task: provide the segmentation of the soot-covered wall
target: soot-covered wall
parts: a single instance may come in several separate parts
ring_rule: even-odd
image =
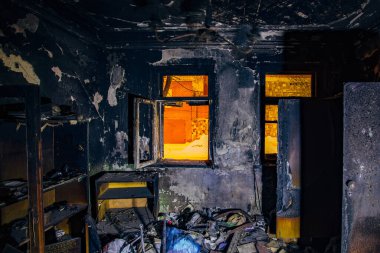
[[[215,121],[212,139],[214,163],[214,167],[176,167],[146,168],[160,172],[160,210],[174,210],[187,203],[191,203],[197,207],[233,207],[258,212],[257,205],[258,197],[255,193],[255,185],[257,190],[261,187],[260,152],[259,106],[260,94],[258,72],[236,60],[229,49],[201,48],[203,49],[127,50],[108,50],[108,68],[110,77],[115,74],[116,69],[123,68],[123,81],[116,86],[110,81],[107,93],[107,103],[109,118],[110,131],[107,135],[103,145],[109,145],[104,169],[111,170],[133,170],[129,164],[132,154],[129,149],[134,148],[130,144],[131,136],[127,120],[133,118],[131,110],[128,111],[128,105],[127,98],[132,99],[131,94],[148,98],[155,98],[158,92],[156,80],[152,73],[156,67],[168,67],[182,65],[195,59],[199,62],[212,60],[216,79],[213,88],[217,96],[212,98],[215,108]],[[185,67],[191,68],[192,64]]]
[[[189,46],[149,49],[149,41],[139,49],[123,48],[114,49],[110,48],[106,51],[108,75],[110,79],[107,92],[106,110],[109,117],[105,119],[109,126],[107,134],[101,141],[106,150],[103,170],[132,170],[132,126],[127,121],[133,119],[131,101],[135,95],[153,99],[158,92],[157,79],[152,73],[155,67],[167,68],[188,63],[195,59],[199,62],[212,60],[214,64],[216,98],[212,100],[216,103],[215,112],[214,138],[212,139],[214,164],[213,168],[174,167],[146,168],[160,173],[160,207],[162,211],[174,210],[187,203],[191,203],[198,207],[235,207],[254,212],[262,208],[261,198],[262,176],[263,171],[264,191],[271,192],[275,186],[275,177],[267,172],[262,157],[262,143],[263,135],[260,119],[262,112],[262,101],[264,81],[263,75],[268,72],[282,73],[311,72],[316,78],[316,97],[325,98],[341,95],[343,84],[350,80],[362,80],[373,81],[378,79],[379,53],[379,33],[362,30],[338,31],[311,30],[307,31],[274,29],[262,29],[258,34],[256,44],[251,44],[253,49],[244,53],[237,51],[236,47],[230,46],[217,47],[209,46],[197,47],[189,42]],[[269,194],[270,201],[265,200],[264,207],[267,214],[274,208],[275,194]],[[113,85],[114,73],[120,73],[123,77],[118,85]]]
[[[50,98],[53,104],[62,105],[70,105],[74,111],[87,117],[97,115],[93,101],[93,87],[103,82],[104,64],[102,49],[70,32],[70,26],[64,23],[53,25],[50,21],[16,6],[2,3],[0,19],[0,85],[39,85],[41,89],[41,95]]]
[[[261,125],[262,113],[263,77],[266,72],[287,72],[310,71],[316,74],[317,97],[339,96],[345,81],[377,81],[380,77],[380,41],[377,30],[373,28],[373,32],[355,30],[337,32],[333,27],[319,27],[316,23],[309,27],[291,25],[255,27],[237,24],[218,35],[213,31],[195,33],[199,40],[185,40],[171,43],[157,42],[154,31],[145,28],[146,35],[138,38],[143,45],[130,43],[135,34],[133,29],[122,32],[117,31],[104,42],[77,24],[61,18],[54,11],[44,10],[35,11],[2,1],[0,11],[0,85],[40,85],[42,95],[50,98],[53,104],[69,104],[75,112],[91,119],[90,137],[90,171],[92,175],[102,171],[133,171],[133,97],[154,98],[157,94],[157,80],[152,73],[155,68],[187,64],[193,60],[213,62],[215,78],[214,87],[216,94],[212,99],[215,106],[213,134],[213,167],[159,167],[146,168],[160,173],[160,207],[161,211],[174,210],[187,203],[191,203],[198,207],[232,207],[258,213],[261,208],[262,172],[267,173],[263,178],[265,192],[273,191],[273,179],[263,166],[262,151],[263,132]]]

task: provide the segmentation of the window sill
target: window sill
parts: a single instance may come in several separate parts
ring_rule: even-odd
[[[176,168],[180,167],[189,168],[189,167],[194,168],[212,168],[213,166],[213,164],[211,160],[203,161],[183,160],[161,160],[154,164],[148,167],[154,167],[163,168],[161,167],[169,168],[176,167]]]

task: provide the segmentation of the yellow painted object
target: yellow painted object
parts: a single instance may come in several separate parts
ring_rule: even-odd
[[[277,238],[286,239],[293,239],[300,238],[300,217],[289,218],[281,217],[277,217],[276,222],[276,232]]]
[[[145,207],[147,206],[147,198],[131,198],[129,199],[116,199],[102,200],[98,200],[98,220],[102,220],[104,217],[105,213],[108,209],[119,208]],[[99,191],[99,195],[103,194],[107,189],[116,188],[128,188],[147,187],[147,182],[111,182],[109,183],[105,183],[100,186]]]
[[[0,209],[0,217],[1,225],[3,225],[8,223],[16,219],[19,219],[24,217],[27,216],[28,212],[28,199],[27,199],[20,201]],[[55,189],[53,189],[43,194],[44,207],[46,207],[54,203],[55,201]]]
[[[57,225],[56,224],[57,229],[63,230],[65,233],[66,234],[71,234],[70,226],[69,221],[70,220],[66,219],[64,220]]]

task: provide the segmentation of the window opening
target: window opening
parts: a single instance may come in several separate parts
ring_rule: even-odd
[[[282,98],[305,97],[312,97],[312,74],[265,74],[265,95],[266,99],[265,106],[265,118],[264,133],[265,137],[264,146],[264,155],[276,155],[278,148],[277,134],[278,132],[278,101]]]
[[[209,122],[208,79],[208,75],[173,75],[169,76],[163,76],[162,81],[162,95],[164,99],[162,109],[163,130],[162,137],[162,158],[174,160],[209,160]],[[170,98],[170,100],[165,100],[165,98]]]

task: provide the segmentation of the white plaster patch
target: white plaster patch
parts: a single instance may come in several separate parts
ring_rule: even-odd
[[[303,18],[306,19],[308,18],[308,15],[307,15],[302,12],[296,12],[296,13],[298,16]]]
[[[89,79],[85,79],[84,82],[85,84],[89,84],[90,82],[90,80]]]
[[[266,40],[268,40],[272,38],[278,37],[282,37],[284,33],[283,31],[277,30],[271,30],[267,31],[263,31],[259,32],[261,39]]]
[[[96,92],[93,97],[93,101],[92,103],[97,111],[98,113],[99,111],[99,105],[103,99],[103,96],[98,92]]]
[[[72,75],[64,72],[57,66],[53,66],[51,69],[54,73],[57,78],[58,78],[58,82],[61,82],[62,81],[62,77],[64,76],[68,78],[72,78],[75,79],[80,80],[79,76],[75,75]]]
[[[25,38],[26,36],[25,30],[26,32],[26,30],[30,32],[35,33],[37,30],[39,26],[39,18],[32,14],[26,14],[25,18],[21,19],[20,19],[14,24],[10,26],[15,30],[15,34],[21,33]]]
[[[373,136],[373,132],[371,126],[368,130],[368,134],[371,139]]]
[[[23,77],[25,78],[27,82],[31,84],[35,84],[39,85],[40,84],[40,80],[36,73],[35,73],[32,65],[28,62],[22,59],[22,57],[18,55],[10,54],[8,57],[0,47],[0,59],[3,63],[5,67],[14,72],[22,73]]]
[[[72,96],[70,96],[70,98],[72,102],[76,101],[76,99]]]
[[[62,73],[61,69],[57,66],[53,66],[51,69],[54,73],[57,78],[58,76],[58,82],[61,82],[62,80]]]
[[[120,154],[121,158],[125,159],[128,158],[128,154],[126,150],[126,143],[128,140],[128,135],[123,131],[119,131],[115,133],[116,145],[114,149],[113,148],[112,156],[114,156],[118,154]]]
[[[192,51],[180,48],[178,49],[168,49],[162,50],[162,56],[161,60],[153,63],[151,64],[155,66],[163,65],[168,63],[168,61],[175,59],[190,58],[194,57],[194,52]]]
[[[147,160],[149,159],[150,149],[149,144],[151,139],[145,136],[141,136],[143,137],[139,137],[139,146],[140,160]]]
[[[108,90],[107,99],[108,102],[110,106],[115,106],[117,105],[117,101],[116,92],[118,88],[120,88],[125,81],[125,76],[124,78],[125,72],[125,70],[120,66],[116,64],[112,69],[111,71],[110,78],[110,85]]]
[[[53,53],[51,51],[47,49],[43,46],[37,50],[44,51],[47,53],[47,54],[49,58],[53,58]]]
[[[223,144],[222,147],[216,148],[216,154],[220,156],[227,154],[229,150],[228,146],[225,144]]]
[[[115,128],[116,131],[118,128],[118,120],[115,120],[114,122]]]

